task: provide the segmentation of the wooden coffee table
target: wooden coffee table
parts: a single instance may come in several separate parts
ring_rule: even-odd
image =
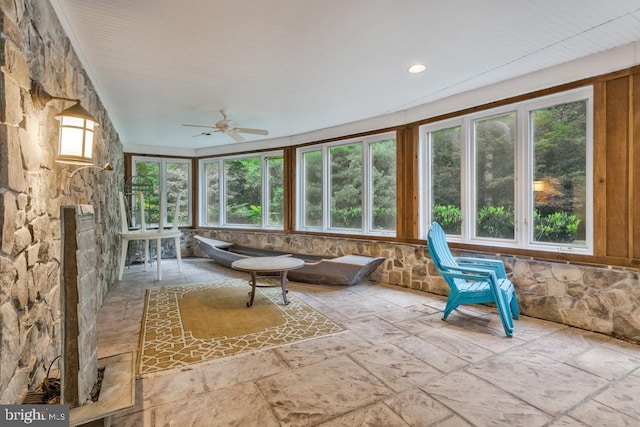
[[[251,283],[252,289],[249,295],[248,307],[252,306],[254,300],[257,280],[257,273],[279,273],[283,299],[285,305],[289,304],[287,297],[287,291],[286,286],[288,282],[287,277],[287,271],[300,268],[305,264],[303,260],[291,257],[278,256],[280,257],[251,257],[237,260],[232,263],[232,268],[237,270],[249,272],[251,275]]]

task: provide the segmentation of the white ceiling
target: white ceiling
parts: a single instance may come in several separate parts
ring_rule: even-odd
[[[127,151],[197,150],[224,145],[226,150],[245,151],[254,141],[286,137],[393,113],[640,40],[640,0],[183,0],[50,0],[94,85]],[[249,142],[237,143],[225,134],[194,137],[201,129],[180,126],[184,123],[212,125],[221,118],[219,109],[227,109],[232,119],[241,127],[269,129],[269,137],[245,135]],[[429,68],[418,76],[407,73],[408,66],[421,62]]]

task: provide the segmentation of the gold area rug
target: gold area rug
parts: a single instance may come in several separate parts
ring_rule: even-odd
[[[283,304],[280,286],[257,289],[253,306],[247,308],[248,293],[251,289],[247,280],[236,279],[222,282],[151,289],[146,294],[138,353],[138,374],[143,375],[170,369],[183,368],[193,364],[326,335],[342,331],[341,327],[298,299],[290,297],[291,302],[287,307]]]

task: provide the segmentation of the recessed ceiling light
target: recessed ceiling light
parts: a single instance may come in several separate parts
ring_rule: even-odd
[[[420,73],[426,70],[426,66],[422,64],[415,64],[408,68],[408,72],[413,74]]]

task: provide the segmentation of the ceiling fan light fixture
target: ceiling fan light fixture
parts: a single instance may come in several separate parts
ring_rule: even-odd
[[[243,128],[237,127],[236,123],[229,118],[226,110],[219,110],[223,117],[223,119],[216,122],[214,126],[187,124],[183,124],[183,126],[192,127],[207,128],[212,130],[202,132],[194,137],[205,135],[210,135],[214,132],[224,133],[232,138],[237,142],[243,142],[247,139],[239,134],[242,133],[267,136],[270,133],[265,129]]]
[[[407,69],[408,72],[412,74],[417,74],[425,71],[426,70],[426,66],[422,64],[414,64]]]

